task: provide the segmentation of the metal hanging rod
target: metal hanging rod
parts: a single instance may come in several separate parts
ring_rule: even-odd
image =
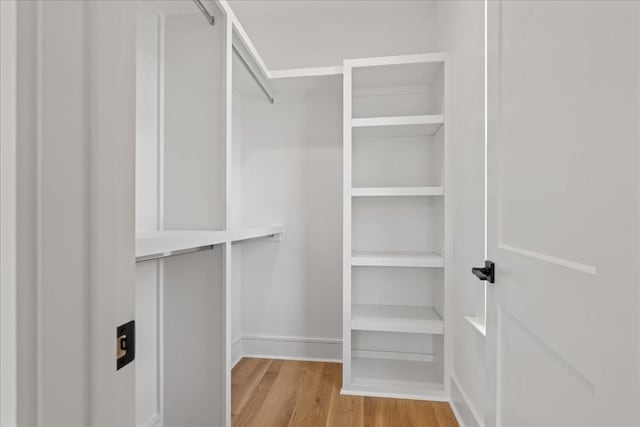
[[[186,254],[208,250],[213,250],[215,245],[206,245],[199,247],[172,251],[142,256],[136,257],[136,262],[140,262],[159,259],[174,256]]]
[[[205,17],[209,23],[212,27],[215,23],[215,17],[211,15],[205,7],[200,0],[193,0],[193,1]]]
[[[243,56],[243,54],[239,51],[235,45],[232,45],[234,51],[245,67],[254,80],[268,99],[271,104],[273,104],[275,100],[269,91],[258,77],[252,68]]]

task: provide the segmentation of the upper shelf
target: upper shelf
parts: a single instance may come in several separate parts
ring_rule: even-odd
[[[444,122],[444,115],[416,115],[412,116],[394,116],[378,117],[356,118],[352,118],[352,125],[355,136],[413,136],[426,135],[430,136],[435,135],[442,126]]]
[[[136,245],[135,249],[136,261],[142,261],[186,253],[220,244],[281,234],[283,230],[282,226],[277,226],[250,227],[236,228],[228,230],[178,230],[145,232],[136,234]]]

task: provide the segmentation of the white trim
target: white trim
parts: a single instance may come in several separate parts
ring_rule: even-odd
[[[267,358],[271,359],[292,360],[303,360],[325,362],[342,362],[341,354],[342,348],[342,340],[332,338],[314,337],[278,336],[260,335],[254,335],[250,336],[242,336],[240,339],[241,353],[242,357]]]
[[[318,343],[323,344],[342,344],[342,339],[336,338],[329,338],[307,337],[285,336],[254,335],[247,336],[242,336],[240,339],[244,341],[249,341],[253,340],[258,341],[265,341],[288,342]]]
[[[478,332],[484,337],[486,338],[486,319],[484,318],[479,317],[475,316],[465,316],[464,319]]]
[[[352,358],[371,358],[376,359],[399,360],[409,361],[426,362],[434,362],[435,358],[433,354],[414,353],[406,352],[381,351],[377,350],[369,350],[355,349],[352,349]]]
[[[597,269],[595,266],[589,265],[544,254],[500,243],[498,243],[498,248],[504,250],[553,264],[571,269],[588,274],[593,275],[597,275]]]
[[[484,421],[479,412],[474,405],[461,385],[454,373],[451,374],[452,390],[454,386],[462,398],[462,402],[466,407],[467,412],[471,414],[474,418],[476,423],[478,427],[484,427]],[[458,409],[455,404],[456,403],[453,398],[451,398],[450,405],[456,416],[456,418],[461,427],[465,427],[465,424]]]
[[[460,427],[467,427],[463,420],[454,403],[452,399],[449,403],[449,405],[459,426]]]
[[[329,66],[327,67],[303,68],[292,69],[270,70],[268,72],[270,79],[286,78],[311,77],[337,75],[343,75],[343,66]]]
[[[242,344],[241,337],[237,337],[239,338],[234,339],[231,346],[231,369],[233,369],[237,364],[244,356],[242,350]]]
[[[343,339],[342,356],[343,368],[342,383],[343,387],[350,386],[352,381],[351,368],[351,326],[352,292],[351,285],[352,263],[352,234],[351,230],[352,224],[352,131],[352,66],[345,61],[343,72],[343,150],[343,225],[342,236],[343,244],[342,265],[343,269],[342,273],[343,281],[342,285],[343,295],[343,324],[342,333]]]
[[[143,423],[141,427],[153,427],[157,425],[160,421],[160,417],[158,414],[154,414],[151,418],[144,423]]]
[[[352,67],[386,66],[387,65],[400,65],[420,63],[441,62],[445,62],[448,57],[447,53],[441,52],[437,52],[435,53],[429,53],[405,55],[378,57],[373,57],[350,59],[344,61],[345,66],[348,65]]]
[[[340,395],[353,396],[374,397],[387,398],[402,399],[426,401],[436,401],[449,403],[449,397],[443,392],[428,392],[424,394],[399,393],[387,392],[380,392],[376,391],[352,389],[343,387],[340,391]]]
[[[248,52],[252,59],[260,69],[260,71],[265,77],[270,78],[270,72],[245,30],[226,0],[216,0],[216,2],[219,7],[227,17],[226,25],[234,27],[239,38]]]
[[[297,361],[304,361],[324,363],[342,363],[342,359],[326,358],[308,357],[286,356],[277,356],[258,354],[244,354],[238,361],[243,358],[248,358],[265,359],[274,360]]]
[[[0,386],[0,426],[9,427],[17,425],[17,270],[17,236],[16,231],[17,187],[17,140],[17,1],[1,1],[0,50],[2,55],[0,63],[0,91],[2,95],[0,102],[0,182],[0,262],[2,266],[0,273],[0,371],[2,379]]]

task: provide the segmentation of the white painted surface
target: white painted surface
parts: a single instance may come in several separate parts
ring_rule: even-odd
[[[352,196],[357,197],[371,197],[416,196],[439,196],[444,194],[444,190],[443,187],[361,187],[359,188],[353,188],[352,192]]]
[[[163,81],[162,76],[164,57],[162,16],[147,3],[139,3],[136,8],[136,172],[135,180],[136,258],[140,251],[148,253],[154,249],[159,250],[159,238],[151,238],[161,227],[162,214],[161,209],[163,174],[161,134],[162,130]],[[135,389],[136,427],[154,426],[162,421],[163,390],[162,341],[162,286],[163,272],[162,261],[151,261],[143,264],[136,264],[135,301],[136,341],[136,380]],[[149,237],[141,239],[139,234],[144,232]]]
[[[353,304],[352,309],[352,317],[351,326],[352,330],[391,332],[419,333],[430,334],[442,334],[444,331],[444,324],[441,318],[435,310],[431,307],[426,307],[394,305]]]
[[[18,421],[17,407],[18,403],[17,372],[17,246],[17,196],[17,86],[18,34],[17,3],[13,1],[0,3],[0,91],[3,95],[0,104],[0,232],[2,238],[0,245],[0,259],[2,267],[0,277],[0,373],[2,380],[0,387],[0,426],[7,427],[17,425]]]
[[[223,26],[210,26],[193,4],[193,14],[172,15],[165,18],[165,103],[164,168],[165,178],[164,223],[165,229],[218,230],[225,228],[225,187],[224,84],[223,71],[224,33]],[[209,8],[212,14],[216,14],[216,9]]]
[[[136,257],[142,257],[151,255],[166,254],[171,252],[196,248],[223,243],[227,241],[228,234],[224,231],[190,230],[181,231],[170,230],[136,233]]]
[[[398,267],[444,267],[444,259],[442,255],[436,253],[411,251],[354,251],[351,260],[351,265],[356,266],[375,266]]]
[[[283,227],[278,225],[274,225],[270,226],[242,227],[232,228],[227,231],[228,235],[228,241],[235,242],[265,237],[276,236],[283,233]]]
[[[19,257],[19,357],[18,376],[21,399],[18,403],[19,425],[134,425],[134,365],[116,373],[114,355],[114,331],[116,326],[133,317],[133,258],[134,206],[133,193],[134,125],[135,39],[132,9],[122,2],[19,2],[19,139],[18,243]],[[74,343],[73,351],[61,343],[67,343],[71,332]]]
[[[270,70],[276,70],[306,67],[338,66],[345,59],[432,51],[435,41],[434,3],[429,1],[348,1],[336,2],[315,1],[301,2],[279,1],[259,2],[233,0],[230,5],[256,46]]]
[[[477,329],[465,320],[465,316],[484,318],[484,285],[470,273],[470,267],[482,265],[484,260],[484,169],[483,165],[484,147],[484,2],[468,1],[438,2],[436,9],[438,48],[449,52],[451,57],[452,103],[453,116],[447,118],[447,131],[452,164],[447,192],[453,226],[450,290],[452,309],[448,317],[452,327],[452,376],[459,382],[459,386],[452,385],[451,397],[454,407],[469,406],[477,408],[481,418],[474,423],[469,422],[466,411],[461,410],[463,423],[468,427],[484,422],[485,388],[485,340]],[[463,389],[468,402],[460,402],[463,398],[458,389]]]
[[[275,104],[269,104],[258,93],[255,97],[255,83],[250,82],[249,93],[243,92],[240,119],[241,123],[242,211],[240,223],[245,225],[279,223],[285,228],[280,242],[250,241],[242,243],[242,335],[254,337],[288,337],[340,339],[341,312],[340,307],[341,172],[341,145],[340,78],[333,76],[315,78],[283,80],[278,83],[279,97]],[[314,357],[335,358],[335,343],[330,350],[321,345],[242,339],[244,354],[268,354],[293,357]],[[326,89],[317,90],[318,84]]]
[[[497,263],[496,284],[490,287],[487,321],[488,364],[491,368],[487,425],[608,426],[640,425],[640,410],[637,404],[640,395],[639,292],[639,147],[640,10],[637,2],[545,2],[493,2],[489,10],[489,173],[488,254]],[[594,273],[573,267],[569,261],[595,267]],[[544,174],[540,174],[539,164],[544,164]],[[543,259],[530,254],[545,254]]]
[[[353,379],[352,384],[342,390],[343,394],[423,400],[447,400],[442,383],[442,372],[438,365],[432,362],[424,362],[407,360],[385,359],[378,359],[354,357],[352,361]]]
[[[385,117],[360,118],[352,119],[352,126],[356,127],[394,126],[417,125],[438,125],[442,124],[444,120],[442,115],[421,115],[419,116],[407,116]],[[431,131],[428,135],[432,135],[436,131]],[[433,128],[439,128],[439,126]]]
[[[444,136],[444,115],[450,112],[444,102],[448,91],[444,54],[359,59],[345,61],[344,107],[344,172],[343,313],[345,325],[343,335],[343,394],[388,397],[445,400],[449,392],[450,339],[444,335],[447,329],[444,319],[448,308],[446,279],[444,252],[450,252],[444,197],[413,197],[444,195],[445,175],[448,148]],[[402,161],[428,148],[426,162],[407,161],[410,171],[399,179],[410,181],[440,183],[439,187],[391,187],[379,176],[390,177],[392,173],[377,173],[375,165],[384,170],[387,165],[380,161],[387,151],[393,153],[397,145],[401,148],[401,155],[388,157],[393,169],[402,169]],[[356,348],[352,343],[354,331],[373,331],[386,333],[377,341],[358,340]],[[429,343],[428,353],[416,351],[413,343],[393,335],[414,334],[413,341]],[[379,183],[380,187],[351,187],[351,179]],[[409,269],[429,269],[424,281],[416,281]],[[392,268],[400,268],[402,273],[394,277]],[[379,346],[396,344],[384,351]],[[370,113],[386,115],[366,118]],[[363,133],[360,128],[375,131]],[[376,133],[378,129],[391,131]]]

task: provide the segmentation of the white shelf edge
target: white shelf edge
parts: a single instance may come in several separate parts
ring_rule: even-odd
[[[412,400],[431,401],[448,402],[449,398],[445,393],[444,389],[441,391],[437,389],[422,393],[402,392],[382,392],[374,390],[370,390],[365,387],[342,387],[340,391],[340,395],[355,396],[374,397],[387,398]]]
[[[465,316],[464,319],[479,333],[484,337],[486,337],[486,321],[485,319],[478,316]]]
[[[359,127],[395,126],[421,125],[440,124],[444,123],[444,115],[415,115],[413,116],[394,116],[378,117],[356,118],[352,118],[352,127],[356,128]]]
[[[136,233],[135,255],[137,260],[147,260],[151,257],[158,258],[186,252],[206,247],[226,243],[226,234],[224,230],[164,230],[162,231]]]
[[[343,75],[343,66],[328,66],[326,67],[321,67],[301,68],[289,69],[269,70],[269,77],[272,79],[290,78],[309,77],[327,76],[336,75]]]
[[[136,233],[136,241],[135,254],[137,262],[193,252],[200,249],[207,249],[213,246],[230,242],[236,242],[251,239],[280,235],[283,231],[283,226],[245,227],[239,227],[228,230],[166,230]]]
[[[444,257],[440,254],[429,252],[419,253],[397,252],[360,252],[356,251],[352,254],[351,261],[351,266],[377,266],[400,267],[444,268]]]
[[[352,197],[382,197],[405,196],[440,196],[444,195],[444,188],[441,186],[431,186],[427,187],[360,187],[352,188]]]
[[[280,225],[272,225],[274,226],[251,227],[243,227],[233,228],[227,231],[229,235],[228,239],[232,242],[237,242],[251,239],[275,236],[282,234],[284,228]]]
[[[393,332],[402,333],[411,333],[441,335],[444,334],[444,321],[436,311],[431,307],[380,305],[355,304],[352,308],[352,312],[351,329],[361,331]]]

